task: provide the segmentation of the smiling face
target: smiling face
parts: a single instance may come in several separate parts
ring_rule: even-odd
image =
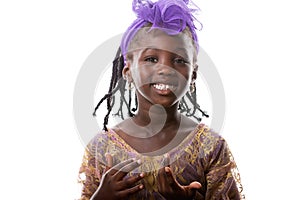
[[[195,57],[195,48],[193,45],[191,37],[183,33],[175,36],[171,36],[160,30],[156,29],[150,31],[142,30],[138,33],[138,37],[131,44],[127,58],[127,63],[123,71],[124,76],[134,83],[140,106],[144,103],[151,105],[159,104],[167,108],[178,104],[179,100],[186,94],[192,81],[194,81],[196,77]]]

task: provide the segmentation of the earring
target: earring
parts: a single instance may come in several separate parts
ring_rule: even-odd
[[[195,83],[191,83],[190,86],[190,93],[194,93],[195,91]]]
[[[132,83],[133,82],[128,82],[128,90],[132,90],[134,87]]]

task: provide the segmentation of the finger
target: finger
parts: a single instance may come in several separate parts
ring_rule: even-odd
[[[166,170],[165,172],[165,167],[160,169],[159,169],[158,173],[157,178],[158,187],[159,191],[165,191],[168,186],[167,177]]]
[[[177,185],[177,182],[170,167],[166,167],[164,168],[165,172],[166,176],[165,175],[166,179],[166,182],[171,186]]]
[[[132,162],[127,163],[129,164],[123,166],[118,172],[114,174],[114,178],[116,178],[116,180],[120,180],[124,178],[128,173],[129,172],[133,170],[141,165],[141,160],[139,159],[140,160],[136,160]]]
[[[123,167],[129,164],[130,163],[134,162],[134,159],[130,159],[123,161],[120,163],[119,163],[108,170],[110,171],[106,172],[109,173],[111,175],[113,175],[117,172]]]
[[[160,185],[164,182],[166,174],[165,175],[165,171],[164,167],[158,170],[157,179],[159,185]]]
[[[145,187],[141,184],[135,186],[134,187],[123,190],[122,191],[118,191],[116,195],[121,199],[122,199],[129,196],[130,195],[135,193],[143,189]]]
[[[200,189],[202,186],[199,182],[195,181],[191,183],[189,183],[191,184],[187,186],[183,186],[184,190],[186,190],[189,197],[190,196],[194,196],[197,189]]]
[[[196,189],[200,189],[202,186],[199,182],[195,181],[191,183],[188,187],[193,190]]]
[[[124,181],[121,181],[117,182],[116,187],[117,190],[122,190],[126,188],[129,188],[135,185],[136,185],[137,182],[144,178],[145,174],[144,176],[144,173],[141,173],[141,174],[133,176],[131,176],[125,179],[122,180]]]

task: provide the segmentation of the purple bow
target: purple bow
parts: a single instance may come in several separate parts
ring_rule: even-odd
[[[160,0],[156,2],[152,2],[151,0],[133,0],[132,7],[133,11],[137,14],[137,19],[129,26],[127,30],[124,34],[121,42],[121,46],[122,52],[124,56],[126,55],[128,46],[131,40],[139,29],[147,23],[151,23],[152,25],[151,29],[159,29],[164,30],[167,34],[172,35],[176,35],[182,32],[188,26],[191,32],[194,41],[198,50],[199,46],[196,32],[196,28],[194,24],[194,20],[196,20],[192,14],[194,12],[199,10],[198,6],[194,9],[189,8],[188,6],[190,2],[189,0]],[[195,6],[195,4],[192,5]]]

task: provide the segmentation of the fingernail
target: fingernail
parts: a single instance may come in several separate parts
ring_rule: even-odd
[[[142,179],[144,176],[144,174],[142,173],[139,175]]]
[[[141,164],[141,159],[138,159],[136,162],[139,164]]]
[[[170,168],[166,167],[165,168],[165,172],[170,172]]]
[[[143,189],[143,185],[141,185],[140,184],[139,189]]]

